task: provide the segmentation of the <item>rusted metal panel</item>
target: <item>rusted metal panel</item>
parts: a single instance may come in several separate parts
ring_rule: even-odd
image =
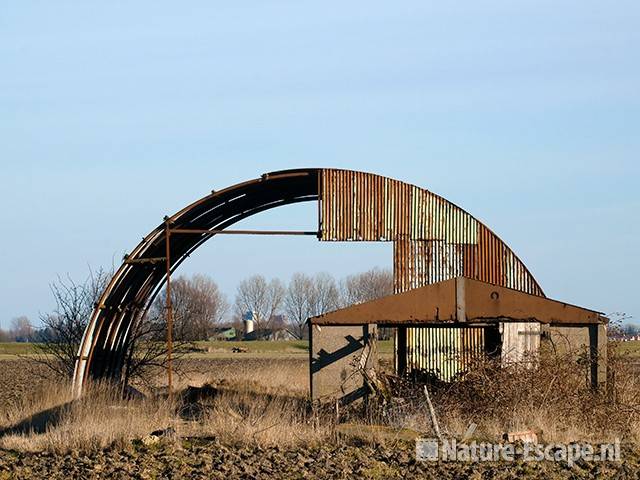
[[[547,324],[585,325],[606,323],[606,318],[598,312],[492,284],[462,277],[428,285],[320,315],[310,319],[311,324],[326,325],[358,325],[362,324],[407,325],[415,325],[423,323],[446,323],[450,324],[473,323],[522,322],[535,321]]]
[[[321,185],[322,212],[320,239],[326,241],[394,241],[394,259],[395,291],[399,292],[463,275],[539,296],[545,296],[536,281],[515,254],[490,230],[465,211],[436,194],[413,185],[367,173],[329,169],[323,169]]]
[[[456,279],[443,282],[362,303],[316,316],[309,319],[312,325],[344,325],[385,324],[395,325],[437,321],[448,322],[456,321]]]
[[[321,200],[323,204],[320,237],[323,241],[394,241],[394,292],[402,292],[460,276],[464,276],[508,287],[543,297],[543,292],[523,264],[497,236],[468,213],[432,192],[409,184],[367,173],[325,169],[322,173]],[[408,356],[419,334],[408,327],[407,332]],[[411,365],[413,360],[408,359],[406,364]]]
[[[483,358],[485,354],[485,337],[484,332],[487,327],[471,327],[451,326],[443,327],[432,326],[428,327],[411,328],[407,335],[407,374],[428,374],[448,382],[461,376],[472,368],[473,364]]]
[[[465,282],[465,310],[467,318],[475,320],[504,318],[513,321],[527,321],[534,320],[542,323],[557,324],[595,324],[606,323],[607,319],[599,312],[558,301],[471,279],[457,279]]]

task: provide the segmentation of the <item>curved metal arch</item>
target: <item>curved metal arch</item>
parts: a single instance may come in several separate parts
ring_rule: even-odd
[[[460,257],[464,275],[545,296],[537,282],[519,259],[494,233],[468,213],[447,200],[424,189],[405,183],[368,173],[328,169],[297,169],[268,173],[259,178],[234,185],[206,196],[184,208],[169,218],[173,229],[222,230],[247,217],[269,209],[300,202],[319,200],[320,240],[394,241],[394,271],[397,292],[436,281],[443,276],[456,276],[456,271],[435,271],[432,267],[442,268],[436,252],[444,244]],[[130,263],[134,261],[164,257],[167,248],[164,222],[146,236],[127,257],[105,289],[91,317],[80,346],[74,376],[74,392],[79,395],[87,378],[118,378],[121,373],[129,333],[132,325],[143,316],[166,281],[165,262]],[[196,249],[215,234],[200,235],[172,233],[170,259],[172,273]],[[477,245],[470,247],[463,231],[474,225]],[[507,269],[524,280],[521,284],[509,285]]]
[[[119,378],[123,363],[127,338],[131,327],[147,310],[166,280],[165,262],[130,263],[134,261],[164,257],[166,253],[165,223],[162,223],[143,239],[128,256],[112,278],[95,308],[81,342],[74,375],[74,391],[79,394],[87,378]],[[265,210],[285,205],[318,199],[318,169],[300,169],[283,171],[266,174],[260,178],[240,183],[210,194],[184,208],[169,218],[172,228],[222,230],[245,218]],[[175,234],[171,235],[171,251],[170,260],[172,272],[199,246],[214,235]]]

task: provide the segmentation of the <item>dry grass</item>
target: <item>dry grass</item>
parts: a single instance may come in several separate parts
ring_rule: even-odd
[[[264,446],[279,446],[286,447],[317,444],[329,438],[332,432],[332,425],[328,422],[314,422],[314,418],[305,402],[295,397],[285,397],[230,390],[222,393],[212,402],[211,407],[206,413],[201,424],[196,429],[196,434],[212,435],[217,437],[226,444],[254,444]]]
[[[186,400],[178,393],[172,405],[164,395],[147,392],[146,398],[123,400],[120,391],[107,385],[93,385],[81,400],[72,401],[68,385],[53,382],[18,402],[0,408],[0,448],[27,451],[49,451],[59,453],[70,451],[91,451],[113,445],[124,446],[133,440],[147,437],[153,430],[173,429],[179,437],[215,437],[229,444],[258,444],[264,446],[278,445],[282,446],[311,445],[326,439],[333,429],[322,422],[314,421],[306,395],[307,372],[303,362],[224,362],[210,374],[190,375],[179,380],[178,390],[191,386],[211,385],[214,393],[195,400]]]
[[[626,355],[620,355],[612,348],[609,355],[609,382],[606,389],[594,390],[590,387],[587,372],[588,367],[577,352],[545,356],[536,360],[537,368],[529,368],[532,362],[526,361],[503,368],[495,361],[480,362],[461,381],[450,384],[431,384],[430,389],[441,427],[448,435],[460,438],[472,423],[477,425],[476,436],[485,440],[498,440],[506,431],[534,430],[542,433],[545,442],[568,442],[577,441],[608,442],[617,438],[636,443],[640,440],[640,379],[637,368]],[[422,388],[403,383],[402,401],[392,402],[369,412],[370,422],[381,423],[397,428],[406,428],[433,434]]]
[[[6,430],[0,438],[0,448],[33,451],[50,451],[58,453],[74,450],[84,451],[102,448],[112,445],[123,445],[135,438],[139,438],[158,428],[165,428],[171,421],[171,407],[166,400],[123,400],[119,390],[107,385],[93,385],[81,400],[72,402],[69,385],[52,383],[39,391],[32,397],[2,413],[2,427]]]
[[[211,373],[204,375],[188,375],[183,381],[183,385],[209,385],[216,389],[216,395],[201,400],[204,412],[198,422],[183,425],[183,432],[193,436],[214,436],[228,444],[255,444],[263,446],[281,446],[312,445],[326,440],[333,433],[333,424],[330,417],[321,421],[311,410],[308,398],[308,367],[306,362],[273,361],[246,361],[222,363]]]
[[[183,373],[177,382],[178,388],[184,388],[189,385],[202,385],[206,383],[213,383],[228,382],[233,384],[235,388],[246,391],[263,392],[281,392],[285,394],[307,398],[308,394],[309,376],[308,364],[306,359],[295,361],[275,359],[249,359],[216,359],[213,364],[215,368],[208,368],[203,373],[202,369],[194,366],[201,365],[193,361],[192,366],[183,368]],[[160,375],[159,379],[164,380],[164,376]]]
[[[172,427],[179,437],[214,437],[226,444],[295,447],[342,440],[344,430],[372,444],[432,434],[422,388],[403,383],[403,397],[382,403],[372,402],[367,410],[360,406],[341,413],[348,426],[336,426],[334,410],[312,411],[307,399],[308,371],[306,361],[260,360],[226,360],[211,361],[207,373],[192,373],[180,379],[178,387],[209,385],[208,391],[196,398],[178,397],[173,405],[161,395],[147,394],[146,399],[122,400],[119,392],[103,385],[93,386],[83,400],[71,402],[67,385],[52,383],[17,402],[0,406],[0,448],[34,451],[66,452],[71,450],[88,451],[113,445],[123,446],[146,436],[152,431]],[[594,392],[586,385],[585,366],[568,357],[550,357],[540,361],[536,370],[518,364],[506,369],[489,362],[480,364],[460,382],[449,385],[431,385],[430,389],[442,429],[448,435],[460,438],[471,422],[477,424],[476,438],[497,440],[505,431],[527,429],[542,430],[545,442],[580,441],[602,442],[618,438],[636,443],[640,441],[640,377],[635,366],[626,357],[612,353],[609,366],[614,378],[606,391]]]

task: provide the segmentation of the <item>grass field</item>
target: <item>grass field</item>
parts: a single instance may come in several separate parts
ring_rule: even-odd
[[[308,342],[304,340],[293,340],[289,341],[208,341],[196,342],[197,348],[204,350],[225,352],[230,351],[234,348],[243,348],[250,352],[293,353],[299,353],[304,354],[308,352]]]
[[[223,357],[241,355],[233,352],[233,348],[243,348],[249,356],[263,357],[282,356],[308,355],[308,342],[304,340],[293,340],[291,341],[217,341],[195,342],[196,350],[188,355],[200,358],[219,358]],[[0,343],[0,360],[14,358],[18,356],[34,355],[34,344],[26,343]],[[381,355],[390,355],[393,351],[393,344],[391,340],[379,342],[378,347]]]
[[[308,404],[309,370],[307,341],[258,342],[221,342],[198,342],[197,350],[181,361],[183,369],[174,377],[175,399],[167,398],[165,372],[159,370],[148,384],[138,385],[145,395],[122,398],[122,390],[98,384],[81,399],[73,401],[68,383],[47,376],[46,368],[22,357],[32,352],[32,344],[0,344],[0,472],[0,478],[180,478],[452,478],[610,478],[622,478],[640,465],[640,418],[638,362],[640,342],[617,344],[613,347],[624,355],[610,358],[615,396],[600,396],[584,386],[584,365],[562,358],[548,358],[533,369],[518,364],[505,369],[491,363],[480,364],[457,385],[432,385],[431,397],[440,426],[447,438],[463,439],[471,424],[475,424],[474,440],[502,442],[504,432],[531,429],[540,433],[543,444],[579,441],[597,443],[617,438],[623,442],[623,462],[584,462],[571,468],[561,462],[416,462],[412,435],[434,437],[432,423],[420,388],[399,384],[387,401],[371,401],[366,412],[359,408],[342,411],[339,419],[334,407],[310,409]],[[392,353],[392,341],[379,345],[383,357]],[[233,347],[246,348],[247,353],[232,353]]]
[[[614,344],[616,349],[619,354],[623,355],[627,355],[631,357],[635,357],[640,358],[640,341],[630,341],[628,342],[615,342]]]
[[[27,343],[0,343],[0,357],[5,356],[28,355],[34,353],[33,344]]]

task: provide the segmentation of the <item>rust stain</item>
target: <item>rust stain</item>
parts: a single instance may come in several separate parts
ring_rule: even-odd
[[[517,290],[529,294],[544,297],[543,291],[524,265],[503,241],[470,214],[443,198],[425,189],[395,180],[368,173],[329,169],[323,169],[320,196],[323,202],[320,237],[324,241],[393,241],[394,292],[398,293],[462,276]],[[456,350],[463,364],[469,356],[465,352],[478,350],[483,343],[466,330],[449,332],[407,328],[407,368],[435,368],[435,365],[424,365],[428,361],[441,362],[442,377],[448,379],[464,368],[457,363],[445,360],[446,355],[427,355],[437,337],[447,348]]]
[[[507,246],[492,232],[468,213],[445,199],[425,189],[395,180],[368,173],[330,169],[322,169],[321,196],[322,201],[320,239],[324,241],[394,241],[394,263],[395,291],[399,292],[463,275],[472,278],[544,297],[542,290],[525,266]]]

